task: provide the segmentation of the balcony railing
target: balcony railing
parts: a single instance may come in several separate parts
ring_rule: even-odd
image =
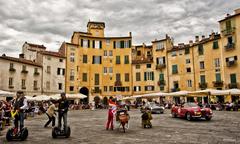
[[[26,86],[22,86],[22,89],[26,89]]]
[[[16,69],[12,67],[10,68],[9,69],[10,72],[15,72],[16,70]]]
[[[231,67],[237,65],[237,61],[233,60],[235,61],[228,61],[227,63],[227,67]]]
[[[34,72],[35,77],[36,76],[40,75],[40,73],[38,72]]]
[[[223,81],[213,81],[214,88],[215,87],[223,87]]]
[[[228,86],[229,89],[236,88],[238,88],[238,83],[229,83]]]
[[[29,72],[26,70],[22,70],[21,73],[27,74]]]
[[[153,61],[153,57],[148,57],[150,58],[141,58],[140,60],[140,58],[132,60],[132,64],[136,64],[147,63],[152,63]]]
[[[227,51],[235,49],[235,44],[233,43],[229,43],[225,46],[223,47],[225,47],[225,51]]]
[[[199,83],[199,88],[204,89],[208,88],[207,87],[207,83]]]
[[[166,67],[166,64],[160,64],[156,65],[156,67],[157,71],[159,69],[160,70]]]
[[[120,81],[115,81],[114,85],[118,87],[121,86],[122,86],[122,82]]]
[[[12,89],[15,87],[13,85],[9,85],[9,88]]]
[[[173,88],[172,87],[171,92],[175,92],[180,91],[180,88]]]
[[[235,27],[231,27],[231,28],[223,30],[222,29],[222,34],[226,36],[229,35],[233,34],[234,33],[235,33],[236,28]]]
[[[165,80],[159,80],[158,82],[158,86],[164,86],[165,84]]]

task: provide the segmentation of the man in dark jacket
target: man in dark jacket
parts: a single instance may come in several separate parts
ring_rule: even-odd
[[[27,100],[24,95],[23,91],[17,91],[16,96],[17,94],[17,98],[15,100],[14,98],[13,105],[14,111],[18,113],[15,115],[15,119],[14,122],[15,128],[18,128],[18,121],[20,121],[20,131],[24,126],[24,115],[25,111],[28,107]]]
[[[61,128],[62,126],[62,119],[63,117],[64,127],[65,132],[67,129],[67,115],[69,104],[66,98],[66,94],[65,93],[61,93],[61,99],[59,100],[58,111],[58,127]]]

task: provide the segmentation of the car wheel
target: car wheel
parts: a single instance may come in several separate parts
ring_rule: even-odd
[[[173,118],[176,118],[177,116],[175,112],[172,112],[171,114]]]
[[[186,119],[189,121],[193,120],[192,119],[192,117],[189,111],[186,115]]]

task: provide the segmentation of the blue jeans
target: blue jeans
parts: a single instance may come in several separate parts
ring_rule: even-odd
[[[62,126],[62,120],[63,118],[64,125],[64,129],[66,132],[67,128],[67,112],[61,113],[63,112],[59,112],[58,115],[58,127],[61,128]]]
[[[20,131],[24,126],[24,112],[18,112],[20,113],[16,115],[15,118],[14,122],[15,128],[18,128],[18,124],[20,120]]]

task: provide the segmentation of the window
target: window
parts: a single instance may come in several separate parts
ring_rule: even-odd
[[[124,59],[124,63],[127,64],[129,64],[129,56],[127,55],[125,55]]]
[[[200,69],[204,69],[205,68],[204,63],[204,61],[201,61],[200,64]]]
[[[159,42],[158,41],[156,50],[163,50],[164,48],[164,43],[163,42]]]
[[[46,84],[46,89],[49,90],[50,90],[50,81],[47,81]]]
[[[198,51],[199,55],[203,55],[204,53],[203,44],[199,44],[198,47]]]
[[[230,36],[228,38],[228,43],[227,44],[229,45],[233,44],[233,38],[234,37]]]
[[[141,51],[137,51],[137,56],[141,56]]]
[[[159,75],[159,81],[164,81],[164,74],[162,73],[160,74]]]
[[[63,59],[59,59],[59,62],[63,62]]]
[[[220,59],[219,58],[215,58],[214,61],[215,67],[218,67],[216,68],[220,67]]]
[[[216,73],[215,75],[216,79],[217,82],[221,82],[221,74],[220,73]]]
[[[156,59],[157,65],[164,65],[165,63],[165,57],[159,57]]]
[[[206,83],[205,76],[206,75],[201,75],[200,78],[200,82],[201,84]]]
[[[22,89],[26,89],[26,85],[25,84],[26,80],[24,79],[22,79]]]
[[[85,48],[89,48],[90,46],[90,40],[82,39],[81,40],[81,47]]]
[[[111,67],[109,67],[109,73],[112,74],[113,72],[113,68]]]
[[[99,85],[99,74],[95,74],[95,85]]]
[[[87,63],[88,59],[87,55],[83,55],[83,63]]]
[[[116,75],[116,81],[121,81],[121,75],[122,74],[118,73]]]
[[[185,48],[185,54],[189,54],[190,52],[190,48]]]
[[[104,50],[104,56],[107,57],[107,50]]]
[[[137,91],[135,92],[140,91],[141,91],[141,86],[134,86],[134,91]]]
[[[109,86],[109,90],[110,92],[113,91],[113,86]]]
[[[178,72],[178,66],[176,65],[172,65],[172,74],[177,74]]]
[[[151,68],[151,64],[146,64],[146,68]]]
[[[74,91],[74,86],[70,86],[69,89],[70,91]]]
[[[171,54],[172,57],[177,56],[177,52],[176,51],[172,51]]]
[[[26,66],[24,64],[22,67],[22,71],[26,71]]]
[[[144,72],[144,79],[145,81],[149,80],[153,81],[154,79],[154,72]]]
[[[51,73],[51,67],[49,66],[47,66],[47,73]]]
[[[190,59],[186,59],[186,64],[189,64],[190,63]]]
[[[218,43],[218,41],[214,41],[213,44],[213,49],[218,49],[219,48]]]
[[[70,81],[74,81],[74,69],[71,69],[70,72]]]
[[[188,87],[192,87],[192,80],[187,80],[187,85]]]
[[[104,74],[108,73],[107,72],[107,67],[104,67]]]
[[[83,73],[82,76],[82,80],[83,82],[87,82],[87,73]]]
[[[125,73],[125,82],[129,82],[129,73]]]
[[[145,86],[145,91],[154,91],[154,86]]]
[[[125,87],[125,91],[128,91],[126,92],[130,91],[130,88],[129,87]]]
[[[189,67],[187,68],[186,69],[187,72],[191,72],[191,68]]]
[[[136,74],[136,81],[141,81],[141,74],[142,73],[138,72]]]
[[[110,44],[110,39],[106,39],[106,45],[109,46]]]
[[[226,21],[226,30],[230,30],[232,28],[231,24],[231,20],[227,20],[229,21]]]
[[[62,69],[62,75],[65,75],[65,69]]]
[[[109,91],[106,89],[109,87],[105,86],[104,87],[104,92],[105,92]]]
[[[109,56],[113,56],[113,51],[111,50],[109,50]]]
[[[62,90],[62,83],[58,83],[58,90]]]
[[[233,83],[237,83],[236,74],[230,74],[230,82]]]
[[[93,59],[92,64],[101,64],[101,56],[93,56]]]
[[[140,65],[136,65],[135,67],[136,69],[140,69]]]
[[[70,53],[70,62],[74,62],[75,53],[74,55],[74,53]]]
[[[116,64],[120,64],[121,63],[120,60],[120,56],[116,56]]]
[[[13,86],[13,78],[11,77],[9,77],[9,86]]]
[[[34,84],[34,90],[35,90],[39,89],[37,87],[37,81],[35,79]]]
[[[61,71],[61,68],[57,68],[57,75],[60,75]]]
[[[38,68],[34,68],[34,73],[38,73]]]
[[[102,42],[95,40],[97,41],[93,41],[93,48],[99,49],[100,47],[101,49],[100,43]]]
[[[12,63],[10,63],[10,69],[14,69],[14,64]]]

